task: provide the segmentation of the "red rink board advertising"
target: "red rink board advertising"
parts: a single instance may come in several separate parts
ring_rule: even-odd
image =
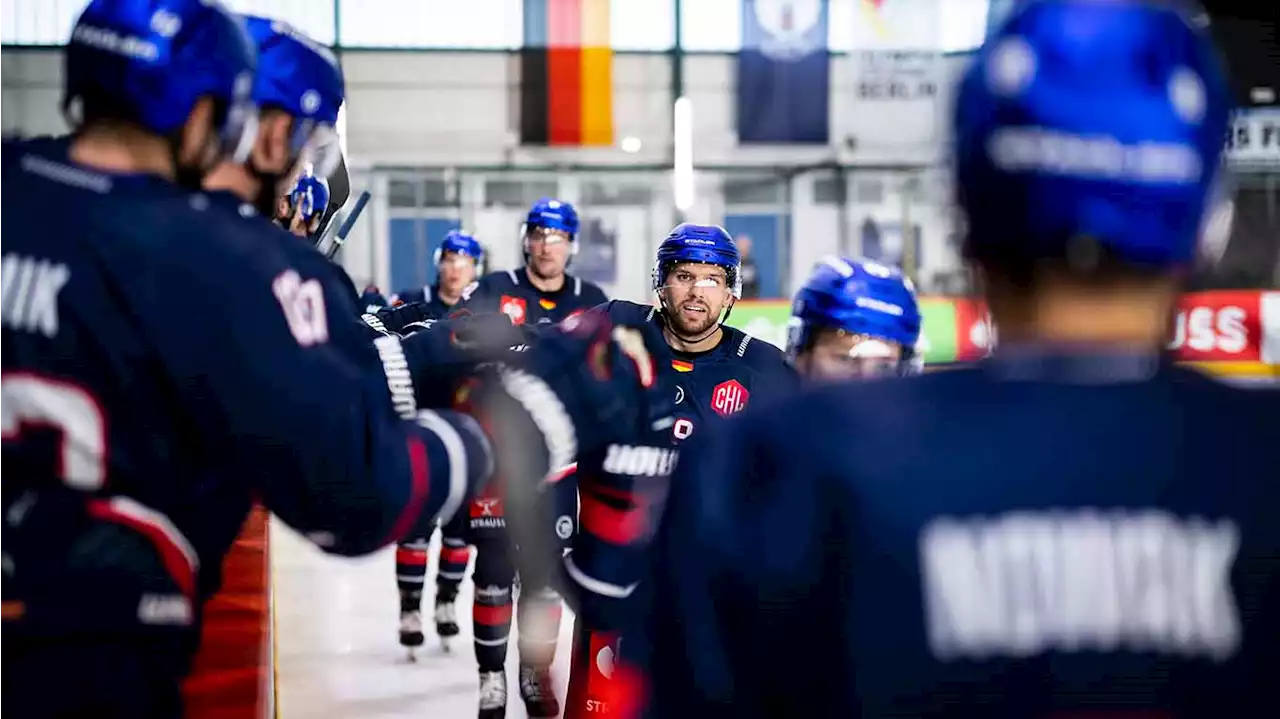
[[[1179,304],[1169,348],[1179,360],[1193,362],[1260,362],[1268,364],[1280,363],[1280,292],[1232,291],[1225,290],[1194,293],[1183,296]]]

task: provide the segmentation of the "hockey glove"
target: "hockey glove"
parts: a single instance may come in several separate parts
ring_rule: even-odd
[[[668,427],[673,423],[671,399],[676,393],[657,369],[649,343],[657,340],[637,328],[613,324],[604,313],[586,313],[565,324],[543,332],[516,363],[510,362],[487,368],[458,394],[458,408],[472,412],[490,429],[501,456],[507,446],[520,448],[521,465],[532,465],[544,475],[575,462],[578,454],[598,450],[615,441],[630,441],[638,432]]]
[[[541,493],[548,476],[574,462],[578,456],[601,452],[611,443],[631,443],[637,436],[671,427],[675,391],[666,376],[657,372],[649,342],[662,339],[631,327],[614,325],[604,313],[587,313],[570,322],[543,332],[516,363],[506,363],[487,368],[459,391],[455,407],[478,418],[493,442],[496,466],[491,493],[504,497],[511,537],[520,548],[520,573],[527,577],[552,577],[559,564],[560,550],[548,530],[555,522]]]

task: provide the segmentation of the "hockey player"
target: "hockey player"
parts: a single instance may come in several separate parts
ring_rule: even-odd
[[[832,257],[820,263],[793,299],[787,339],[787,353],[800,374],[810,379],[823,381],[914,374],[921,370],[923,358],[916,351],[922,321],[912,284],[899,270],[878,263]]]
[[[389,308],[378,313],[378,318],[389,330],[399,332],[413,323],[430,323],[442,319],[458,306],[464,292],[476,283],[478,268],[483,264],[484,252],[482,245],[470,234],[455,229],[448,233],[433,254],[433,261],[437,269],[437,283],[416,289],[406,290],[390,296]]]
[[[797,390],[799,378],[781,350],[724,324],[741,292],[741,257],[730,235],[719,226],[680,224],[660,243],[652,271],[652,285],[659,303],[656,307],[615,300],[601,309],[615,320],[645,327],[654,345],[665,345],[669,352],[658,357],[661,368],[676,383],[675,420],[668,439],[682,446],[699,441],[704,431],[750,406]],[[611,689],[609,669],[619,650],[616,630],[625,617],[629,599],[644,568],[643,554],[653,519],[650,515],[662,501],[666,475],[658,469],[669,463],[662,454],[651,451],[646,455],[655,460],[652,473],[634,478],[619,470],[645,464],[637,457],[623,461],[620,455],[579,459],[580,530],[563,562],[571,602],[577,614],[566,715],[570,719],[609,711]],[[807,354],[814,341],[844,343],[848,339],[805,332],[797,335],[795,348]],[[902,280],[877,267],[871,271],[889,276],[880,279],[862,268],[859,279],[886,288]],[[835,281],[831,280],[803,295],[817,304]],[[863,330],[888,325],[866,322]],[[816,307],[805,312],[804,319],[811,320]]]
[[[698,453],[683,457],[657,539],[640,644],[649,644],[650,717],[862,716],[1005,717],[1219,717],[1233,706],[1260,717],[1280,714],[1274,668],[1280,664],[1280,536],[1273,507],[1280,506],[1280,468],[1273,451],[1280,404],[1276,391],[1234,389],[1172,362],[1163,351],[1179,292],[1205,238],[1228,120],[1228,91],[1208,34],[1182,14],[1183,5],[1132,0],[1027,1],[986,42],[960,84],[954,120],[957,198],[968,219],[963,253],[979,272],[1002,345],[975,367],[905,379],[822,386],[744,416]]]
[[[463,291],[463,300],[458,309],[475,313],[497,311],[507,314],[515,324],[541,326],[554,324],[569,316],[606,302],[608,298],[598,286],[568,273],[567,269],[578,247],[579,216],[572,204],[552,199],[541,199],[532,206],[522,227],[524,268],[487,274]]]
[[[401,344],[389,336],[363,357],[337,350],[329,333],[354,312],[351,303],[293,265],[269,222],[216,208],[208,195],[194,192],[224,157],[243,162],[253,139],[255,110],[250,100],[255,55],[240,21],[211,0],[93,0],[78,18],[66,50],[65,99],[76,129],[72,137],[4,145],[3,160],[3,426],[4,668],[5,706],[20,716],[175,717],[181,714],[179,688],[199,636],[200,605],[217,588],[220,563],[255,498],[330,553],[361,554],[430,528],[439,514],[450,514],[493,470],[490,448],[519,447],[531,472],[543,473],[607,442],[615,428],[630,424],[616,393],[642,406],[653,381],[650,360],[624,327],[603,327],[546,337],[521,368],[499,367],[478,378],[473,403],[491,434],[462,414],[418,410]],[[52,691],[69,666],[81,667],[74,691]],[[596,372],[577,371],[589,357]]]
[[[329,203],[329,190],[327,181],[322,177],[318,177],[311,171],[304,171],[288,194],[287,199],[288,212],[282,224],[292,234],[298,237],[318,241],[321,222],[325,211]]]
[[[318,224],[330,197],[324,178],[339,165],[340,149],[335,128],[345,90],[342,75],[333,52],[284,23],[260,16],[243,16],[244,24],[260,59],[251,95],[259,110],[258,131],[243,163],[222,163],[206,179],[206,188],[231,190],[238,193],[253,192],[252,205],[262,217],[272,217],[280,197],[288,192],[293,213],[284,227],[301,238],[310,235],[310,224]],[[299,159],[306,161],[305,171],[299,176]]]
[[[315,176],[313,167],[306,165],[290,190],[279,199],[279,207],[274,221],[295,236],[309,240],[312,244],[318,246],[324,231],[323,224],[324,214],[331,200],[328,180]],[[388,300],[375,285],[367,285],[358,293],[356,304],[363,316],[374,315],[389,305]],[[268,58],[260,57],[259,75]],[[350,278],[343,270],[344,282]],[[289,29],[290,35],[298,35],[296,31]],[[354,288],[354,283],[348,283]]]
[[[315,251],[321,220],[330,200],[328,183],[315,169],[331,172],[339,163],[340,151],[333,128],[344,97],[344,79],[331,52],[286,23],[259,16],[242,17],[258,58],[251,97],[262,116],[245,162],[227,160],[214,169],[203,183],[212,201],[241,216],[270,217],[275,195],[281,194],[274,222],[305,243],[288,240],[284,249],[293,260],[332,282],[335,288],[365,312],[369,297],[361,296],[344,270]],[[361,344],[371,338],[371,330],[363,330],[356,336]]]
[[[437,284],[401,291],[389,297],[391,305],[398,305],[417,302],[431,305],[432,319],[438,319],[448,313],[460,300],[464,290],[477,280],[477,274],[484,261],[484,249],[473,235],[460,230],[452,230],[447,234],[433,254],[433,263],[437,270]]]
[[[394,310],[380,314],[383,321],[392,331],[403,332],[412,324],[425,324],[442,319],[460,299],[462,290],[475,282],[476,269],[483,260],[483,250],[474,237],[459,231],[450,231],[436,250],[433,258],[440,275],[436,285],[393,295],[392,302],[401,305]],[[421,617],[421,602],[427,567],[428,534],[397,546],[395,568],[400,605],[399,642],[412,651],[424,642]],[[437,633],[444,642],[460,633],[453,602],[470,558],[470,549],[465,538],[466,517],[459,512],[443,533],[441,548],[437,558],[437,573],[441,590],[437,591],[434,620]]]

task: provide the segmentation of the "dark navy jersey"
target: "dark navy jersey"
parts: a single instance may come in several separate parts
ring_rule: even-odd
[[[1009,351],[971,368],[911,378],[812,388],[777,403],[756,407],[681,460],[654,549],[641,628],[633,632],[630,653],[648,673],[654,717],[862,716],[867,717],[1218,717],[1242,710],[1252,716],[1280,715],[1274,675],[1280,660],[1280,468],[1274,451],[1280,419],[1280,393],[1231,387],[1151,356],[1081,356]]]
[[[597,285],[566,273],[561,289],[551,292],[543,292],[531,283],[525,268],[515,270],[491,273],[482,277],[465,291],[458,307],[474,313],[502,312],[508,315],[514,324],[535,326],[556,324],[570,316],[607,302],[608,298]]]
[[[425,285],[419,288],[406,290],[394,294],[389,297],[389,306],[395,307],[407,304],[419,304],[423,306],[422,310],[428,318],[437,320],[446,317],[457,303],[449,303],[444,300],[439,293],[438,286],[430,285]]]
[[[644,556],[652,526],[660,512],[674,458],[673,444],[685,453],[698,442],[691,438],[752,405],[796,391],[800,380],[780,349],[725,326],[722,340],[712,349],[698,353],[667,352],[654,358],[658,369],[675,387],[675,425],[650,432],[638,440],[644,446],[619,449],[593,457],[579,458],[580,530],[564,562],[575,607],[586,629],[606,629],[621,626],[629,609],[630,598],[645,567]],[[656,336],[650,346],[668,347],[662,333],[664,316],[654,307],[615,299],[600,308],[617,325],[640,327]]]
[[[175,563],[175,576],[199,568],[202,591],[214,585],[222,553],[235,536],[254,497],[329,552],[362,553],[430,527],[435,515],[456,506],[487,460],[472,421],[442,412],[415,423],[413,391],[398,338],[360,339],[351,295],[339,289],[332,263],[262,219],[227,210],[221,198],[189,194],[156,178],[105,174],[71,165],[63,148],[39,148],[6,143],[3,155],[3,361],[5,506],[56,495],[62,503],[92,503],[91,515],[137,528]],[[6,554],[18,566],[57,567],[56,530],[31,543],[26,535],[48,528],[31,521],[4,525]]]
[[[387,330],[402,334],[428,327],[433,323],[447,317],[457,304],[447,304],[433,286],[425,286],[419,290],[399,293],[392,296],[390,306],[374,311],[375,316]]]
[[[782,351],[772,344],[756,339],[736,328],[724,326],[722,339],[714,348],[699,352],[685,352],[669,349],[669,355],[662,358],[664,369],[674,372],[677,386],[676,405],[676,422],[672,432],[676,440],[685,440],[699,434],[700,429],[744,410],[751,405],[789,394],[800,386],[799,376]],[[665,322],[663,314],[654,306],[616,300],[608,304],[608,312],[615,322],[647,327],[660,335]]]
[[[381,309],[391,306],[389,299],[383,295],[377,287],[373,285],[367,285],[360,293],[357,306],[364,312],[376,312]]]

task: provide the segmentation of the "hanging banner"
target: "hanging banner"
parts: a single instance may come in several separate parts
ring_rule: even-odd
[[[737,64],[737,130],[739,143],[803,143],[826,144],[829,138],[829,91],[828,9],[825,0],[743,0],[741,48]]]
[[[1237,112],[1233,119],[1226,146],[1226,154],[1229,162],[1236,166],[1266,168],[1280,168],[1280,109],[1265,108]]]

